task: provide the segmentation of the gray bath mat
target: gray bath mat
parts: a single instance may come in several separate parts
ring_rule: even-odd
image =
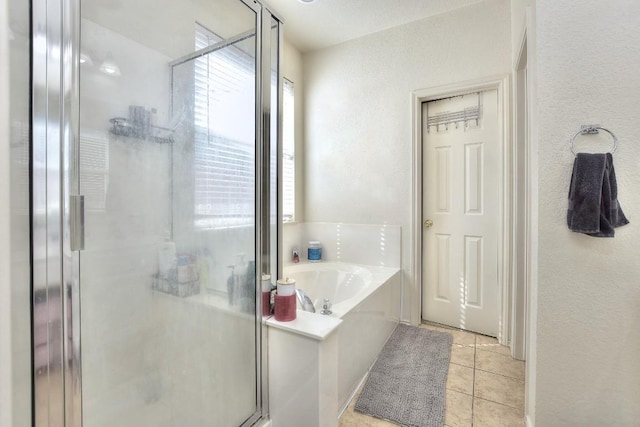
[[[451,353],[452,338],[450,334],[399,324],[391,336],[371,369],[367,381],[355,406],[356,411],[411,427],[441,427],[444,423],[446,381]]]

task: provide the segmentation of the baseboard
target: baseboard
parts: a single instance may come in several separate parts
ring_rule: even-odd
[[[348,407],[358,391],[363,385],[366,380],[369,373],[370,368],[369,368],[358,384],[356,388],[354,389],[344,405],[340,409],[338,413],[338,418],[340,418],[344,412]]]

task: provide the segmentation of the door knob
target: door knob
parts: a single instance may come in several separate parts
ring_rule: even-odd
[[[430,219],[426,219],[424,222],[424,226],[425,228],[429,228],[433,226],[433,221]]]

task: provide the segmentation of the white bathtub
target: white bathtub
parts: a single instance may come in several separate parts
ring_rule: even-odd
[[[318,314],[324,298],[331,299],[333,315],[343,321],[338,328],[338,408],[342,411],[399,321],[400,309],[400,270],[396,268],[350,264],[337,262],[321,262],[317,263],[307,263],[285,266],[284,275],[296,280],[296,287],[305,291],[313,301]]]

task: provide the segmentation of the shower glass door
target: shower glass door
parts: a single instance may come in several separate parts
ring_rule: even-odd
[[[255,421],[261,414],[261,346],[259,310],[256,306],[256,278],[272,269],[276,254],[265,254],[260,205],[272,197],[258,194],[263,170],[260,131],[262,118],[259,71],[260,33],[263,11],[259,3],[238,0],[150,1],[81,0],[80,75],[79,190],[84,197],[85,247],[80,253],[81,414],[83,427],[106,426],[237,426]]]

